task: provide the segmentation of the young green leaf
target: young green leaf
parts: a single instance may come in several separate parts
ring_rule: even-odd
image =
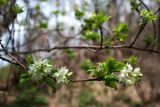
[[[48,28],[48,22],[42,22],[39,24],[39,28],[46,29]]]
[[[131,56],[127,58],[123,61],[126,63],[134,64],[134,66],[137,62],[137,57],[135,56]]]
[[[128,28],[127,24],[123,23],[120,23],[117,28],[113,28],[113,30],[115,38],[122,42],[126,40],[128,37]]]
[[[83,61],[80,66],[81,66],[81,68],[87,71],[88,69],[89,71],[89,68],[93,65],[91,61],[88,59],[87,59]]]
[[[35,63],[34,62],[32,55],[28,55],[26,59],[28,65]]]
[[[53,79],[46,76],[45,78],[44,76],[44,82],[50,87],[51,87],[53,92],[55,93],[56,91],[56,81]]]
[[[12,8],[12,12],[16,15],[23,12],[23,7],[20,7],[20,6],[16,4],[16,6],[15,4]]]

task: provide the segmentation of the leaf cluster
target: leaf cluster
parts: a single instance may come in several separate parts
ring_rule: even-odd
[[[121,23],[117,26],[119,27],[113,28],[114,36],[115,38],[122,42],[125,41],[128,37],[128,27],[126,23]]]
[[[23,12],[24,11],[22,6],[21,8],[20,6],[16,4],[16,6],[15,4],[12,8],[12,12],[16,15]]]
[[[150,11],[146,10],[141,10],[140,15],[142,19],[142,22],[140,24],[141,26],[144,22],[145,23],[152,21],[155,21],[156,20],[156,16]]]
[[[93,41],[97,40],[97,42],[100,38],[100,34],[97,32],[96,32],[99,27],[103,25],[102,24],[110,19],[110,16],[108,16],[104,13],[99,13],[97,14],[93,13],[91,17],[84,19],[84,23],[82,31],[83,37],[81,37],[85,40],[95,40]]]
[[[136,10],[137,11],[139,7],[141,4],[142,3],[138,3],[137,0],[130,0],[131,8],[132,11]]]
[[[92,76],[97,78],[101,81],[104,81],[106,86],[107,86],[111,87],[115,89],[117,88],[116,83],[118,81],[116,76],[115,73],[120,71],[125,65],[123,62],[116,61],[115,59],[110,57],[111,58],[109,58],[103,62],[98,63],[97,66],[94,66],[90,67],[90,68],[87,72],[92,75]]]

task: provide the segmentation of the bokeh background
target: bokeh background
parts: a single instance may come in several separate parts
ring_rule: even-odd
[[[58,88],[57,92],[53,93],[51,89],[44,84],[36,84],[30,83],[23,85],[19,84],[19,77],[24,71],[19,67],[8,63],[0,59],[0,107],[73,107],[160,107],[160,58],[160,54],[130,49],[108,49],[99,51],[95,53],[90,49],[54,49],[50,51],[45,51],[48,49],[57,46],[63,47],[70,46],[92,46],[100,44],[93,40],[86,41],[81,38],[82,34],[81,32],[84,21],[76,19],[75,14],[75,9],[79,8],[83,10],[85,14],[85,18],[90,17],[96,9],[103,12],[112,17],[109,21],[103,24],[104,29],[103,30],[105,41],[113,33],[112,29],[122,22],[127,23],[129,31],[128,36],[129,36],[125,44],[129,44],[139,30],[139,16],[137,12],[131,10],[130,0],[9,0],[6,5],[2,5],[4,0],[0,0],[0,23],[0,38],[10,52],[16,51],[18,54],[17,58],[21,58],[22,63],[28,54],[31,54],[38,59],[43,58],[50,59],[56,67],[64,66],[64,65],[71,69],[74,74],[74,79],[81,79],[90,78],[90,76],[84,71],[85,65],[92,62],[93,64],[106,59],[111,56],[118,60],[122,61],[130,56],[136,57],[137,63],[135,66],[139,66],[141,68],[141,72],[144,74],[142,80],[138,85],[129,87],[118,85],[118,91],[105,86],[103,82],[93,82],[73,83],[68,86],[64,85],[57,86]],[[154,30],[152,23],[148,23],[138,40],[136,41],[135,46],[142,48],[145,47],[144,37],[153,37],[155,28]],[[156,26],[156,33],[157,35],[155,43],[150,45],[148,49],[160,50],[160,17],[158,12],[157,19],[155,22]],[[160,6],[156,0],[142,0],[149,8],[154,13]],[[15,16],[11,13],[10,8],[14,4],[16,4],[23,8],[23,12]],[[0,47],[0,56],[5,56],[5,54]],[[145,8],[141,5],[141,9]]]

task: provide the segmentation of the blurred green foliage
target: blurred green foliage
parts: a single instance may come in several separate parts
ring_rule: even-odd
[[[85,14],[85,11],[81,10],[77,7],[75,7],[74,10],[76,19],[80,20]]]
[[[0,5],[4,5],[8,3],[8,0],[0,0]]]
[[[91,90],[87,88],[85,88],[81,90],[79,97],[79,107],[102,107],[102,104],[97,101],[96,100],[94,96],[95,95],[93,95]]]
[[[141,4],[142,3],[138,3],[137,0],[130,0],[131,8],[132,10],[136,10],[137,11],[139,7]]]
[[[44,96],[38,94],[38,92],[39,92],[35,86],[29,85],[28,84],[29,88],[26,88],[26,85],[25,87],[22,91],[21,94],[18,95],[15,100],[11,103],[9,107],[38,107],[36,106],[40,107],[45,106],[45,107],[49,104],[48,103]]]
[[[115,38],[122,42],[126,40],[128,37],[128,27],[126,23],[121,23],[117,26],[119,27],[113,28],[113,30]]]
[[[39,24],[39,28],[43,29],[47,29],[48,27],[48,22],[44,21]]]
[[[142,18],[142,22],[141,20],[140,25],[144,25],[143,24],[151,21],[155,21],[157,17],[156,18],[156,14],[155,16],[151,11],[146,10],[142,10],[140,11],[140,15]]]
[[[65,52],[68,58],[68,59],[72,60],[71,59],[75,58],[75,56],[76,56],[74,51],[71,49],[65,49]]]
[[[16,4],[16,6],[15,4],[12,8],[12,12],[16,15],[23,12],[23,10],[24,12],[23,7],[20,6]]]
[[[152,36],[145,36],[143,40],[144,41],[146,45],[150,45],[155,44],[156,41],[155,40]]]
[[[125,63],[133,64],[133,65],[137,64],[137,60],[138,60],[136,56],[131,56],[125,59],[124,60]]]
[[[0,67],[0,80],[6,80],[8,76],[9,72],[9,66],[2,66],[4,67]]]
[[[88,71],[86,70],[90,70],[88,69],[93,65],[90,59],[85,59],[80,65],[82,69]]]
[[[38,11],[41,9],[40,5],[39,4],[35,6],[35,10]]]

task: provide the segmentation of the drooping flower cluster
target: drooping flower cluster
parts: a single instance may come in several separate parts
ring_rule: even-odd
[[[133,85],[137,83],[139,81],[140,81],[141,78],[143,74],[140,72],[140,68],[135,68],[133,71],[133,67],[129,64],[127,63],[125,67],[120,71],[120,74],[118,78],[120,82],[124,83],[128,85]]]
[[[44,59],[36,60],[34,58],[33,62],[34,60],[33,64],[30,65],[29,68],[28,72],[31,76],[32,79],[36,81],[40,81],[44,79],[42,78],[45,77],[49,76],[51,78],[56,79],[56,82],[59,83],[65,83],[67,84],[71,81],[69,80],[72,74],[66,67],[62,67],[59,69],[57,69],[53,68],[52,64],[50,64],[50,63],[47,59],[43,60]]]
[[[70,71],[65,67],[61,67],[61,68],[57,70],[59,71],[54,74],[55,79],[56,77],[57,83],[64,83],[68,84],[70,81],[69,80],[70,76],[71,78],[72,72],[68,72]]]

